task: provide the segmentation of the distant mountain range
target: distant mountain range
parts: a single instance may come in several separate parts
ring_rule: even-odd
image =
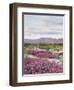
[[[63,39],[61,38],[57,39],[53,38],[42,38],[38,39],[24,39],[24,43],[49,43],[47,42],[54,43],[52,42],[57,43],[62,43],[63,41]]]

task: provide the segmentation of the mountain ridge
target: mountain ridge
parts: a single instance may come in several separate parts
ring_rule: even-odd
[[[61,38],[57,39],[53,38],[42,38],[38,39],[24,39],[24,43],[45,43],[49,42],[54,43],[52,42],[61,43],[63,42],[63,39]]]

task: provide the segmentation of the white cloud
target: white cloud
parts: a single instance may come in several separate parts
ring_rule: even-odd
[[[48,15],[50,16],[46,16],[38,15],[40,16],[36,15],[24,15],[24,38],[28,38],[32,39],[44,37],[50,37],[59,38],[63,38],[63,16],[54,16]]]

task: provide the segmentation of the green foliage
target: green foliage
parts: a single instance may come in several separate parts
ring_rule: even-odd
[[[25,53],[29,54],[30,52],[30,50],[32,50],[36,48],[43,49],[49,51],[59,51],[63,49],[63,43],[25,43],[24,46],[24,53]]]

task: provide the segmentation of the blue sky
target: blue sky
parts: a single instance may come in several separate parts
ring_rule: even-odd
[[[49,15],[24,15],[24,38],[31,39],[36,39],[45,37],[46,38],[50,37],[53,38],[63,38],[63,30],[64,32],[63,27],[63,20],[64,16],[59,16],[51,15],[47,16]]]

